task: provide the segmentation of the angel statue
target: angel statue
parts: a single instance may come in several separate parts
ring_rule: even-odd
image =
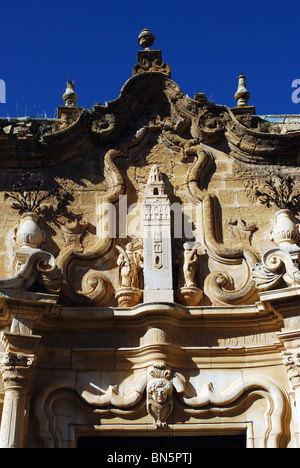
[[[120,253],[117,262],[119,269],[120,288],[139,288],[139,273],[143,267],[143,261],[142,256],[138,249],[135,249],[132,242],[130,242],[126,245],[125,250],[121,246],[116,246]]]
[[[188,243],[184,243],[184,263],[183,267],[184,281],[184,287],[189,288],[196,287],[195,275],[196,275],[198,268],[199,261],[198,258],[198,250],[199,244],[192,248],[192,246]]]

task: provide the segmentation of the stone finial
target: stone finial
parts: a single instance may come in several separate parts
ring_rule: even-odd
[[[76,107],[76,104],[78,100],[78,97],[75,91],[74,81],[71,81],[71,75],[69,76],[69,80],[67,83],[66,91],[62,97],[65,103],[65,106],[68,107]]]
[[[139,35],[138,40],[138,42],[140,46],[145,48],[145,50],[150,50],[150,48],[153,44],[155,39],[155,37],[149,29],[145,28],[144,28]]]
[[[154,72],[159,72],[171,77],[171,70],[170,66],[166,63],[162,61],[161,50],[154,50],[150,49],[154,42],[155,38],[151,31],[145,27],[141,32],[138,37],[138,42],[141,47],[144,47],[144,50],[139,50],[137,64],[134,66],[132,76],[143,73]]]
[[[238,88],[236,93],[235,94],[235,98],[237,101],[237,106],[239,107],[243,107],[248,106],[248,102],[250,98],[250,94],[246,87],[246,81],[245,83],[246,78],[242,71],[241,75],[238,78]]]

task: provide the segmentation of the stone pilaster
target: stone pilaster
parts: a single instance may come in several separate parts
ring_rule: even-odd
[[[0,323],[3,328],[10,326],[10,331],[2,330],[0,338],[5,351],[0,366],[0,371],[2,376],[4,392],[4,401],[0,432],[0,448],[22,448],[24,439],[25,429],[25,407],[31,382],[32,370],[37,358],[37,348],[42,337],[38,335],[33,334],[35,324],[44,317],[52,314],[57,300],[58,296],[46,294],[26,292],[24,291],[18,292],[11,290],[7,291],[1,297],[1,305],[0,307],[3,311],[3,316],[0,315]]]
[[[299,445],[300,447],[300,330],[292,330],[283,332],[276,334],[285,348],[282,354],[283,362],[286,367],[291,386],[295,396],[295,405],[296,413],[295,430],[298,434]]]
[[[6,352],[0,364],[0,369],[2,376],[4,388],[4,402],[0,434],[0,448],[23,448],[25,412],[25,408],[26,398],[30,384],[32,370],[34,362],[34,355],[26,355],[19,353]]]

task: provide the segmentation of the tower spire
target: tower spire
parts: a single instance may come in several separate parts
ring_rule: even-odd
[[[144,229],[144,302],[174,302],[172,263],[171,230],[171,219],[170,202],[165,190],[165,185],[162,179],[161,173],[157,165],[154,165],[150,171],[144,203],[144,215],[143,219]]]

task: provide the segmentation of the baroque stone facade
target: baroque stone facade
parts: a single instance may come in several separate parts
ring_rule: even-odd
[[[131,78],[124,85],[118,98],[103,105],[98,103],[89,111],[78,106],[74,83],[70,79],[56,120],[0,119],[1,234],[0,293],[2,404],[0,446],[40,448],[77,447],[79,438],[93,437],[150,435],[164,437],[245,434],[246,447],[265,448],[299,447],[300,401],[300,339],[299,204],[300,117],[278,119],[256,116],[254,106],[247,105],[250,98],[243,73],[238,79],[235,108],[209,103],[203,93],[197,93],[193,99],[185,95],[172,79],[170,66],[162,61],[161,51],[151,49],[155,37],[147,29],[139,37],[141,49]]]

